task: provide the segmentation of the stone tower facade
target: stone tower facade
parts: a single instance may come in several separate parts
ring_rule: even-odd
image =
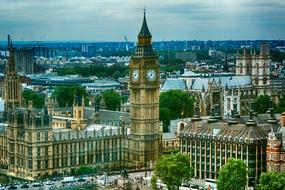
[[[130,66],[130,101],[131,105],[130,142],[130,160],[133,161],[142,166],[146,166],[151,162],[156,160],[159,155],[161,145],[161,141],[159,117],[159,87],[160,82],[159,69],[159,63],[158,58],[152,47],[152,36],[148,28],[144,11],[144,15],[142,27],[138,36],[138,41],[136,50],[131,59]]]
[[[244,48],[242,54],[238,54],[236,64],[236,74],[239,75],[251,75],[252,85],[257,88],[260,95],[270,93],[269,89],[269,85],[270,79],[269,81],[270,73],[270,44],[268,43],[261,43],[260,46],[260,50],[259,54],[254,50],[249,53]]]
[[[74,129],[79,130],[84,129],[87,124],[84,118],[84,111],[85,103],[84,96],[76,95],[74,96],[73,111],[73,116],[74,120],[71,123],[71,128]]]
[[[8,36],[8,42],[9,58],[6,67],[6,76],[4,82],[4,94],[5,106],[5,110],[9,110],[14,109],[20,106],[22,101],[22,97],[20,79],[18,75],[17,75],[15,59],[14,52],[14,50],[12,46],[12,41],[10,38],[10,36]]]

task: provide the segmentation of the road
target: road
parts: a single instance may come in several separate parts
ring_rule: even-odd
[[[86,182],[82,183],[84,182],[78,183],[79,182],[72,183],[68,185],[63,186],[62,181],[61,179],[53,181],[54,183],[54,187],[52,188],[44,184],[47,182],[39,182],[43,184],[43,185],[39,187],[34,187],[34,183],[29,184],[29,188],[25,189],[32,190],[44,190],[62,188],[68,186],[81,186],[85,184],[91,184],[95,182],[99,185],[101,186],[105,186],[104,189],[108,189],[107,186],[114,184],[115,180],[119,178],[121,176],[119,175],[112,175],[108,176],[104,175],[94,177],[94,176],[89,177]],[[131,181],[133,189],[139,188],[141,190],[146,190],[151,189],[150,182],[153,172],[148,171],[146,172],[142,172],[128,173],[130,181]],[[23,188],[20,187],[23,185],[16,185],[18,190]],[[5,190],[9,190],[9,186],[5,188]],[[182,188],[184,189],[188,189],[190,190],[192,188]],[[165,186],[162,183],[161,187]],[[166,188],[161,188],[164,189],[168,189]]]

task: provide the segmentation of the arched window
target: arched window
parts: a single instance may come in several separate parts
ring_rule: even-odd
[[[256,63],[256,75],[259,75],[259,63]]]
[[[38,142],[42,140],[39,138],[41,138],[40,133],[37,133],[37,140]]]
[[[179,128],[179,132],[182,132],[184,130],[185,126],[185,124],[183,123],[181,123]]]

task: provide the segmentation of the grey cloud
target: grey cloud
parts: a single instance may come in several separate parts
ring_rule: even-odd
[[[0,0],[0,37],[4,36],[8,33],[14,34],[16,39],[37,40],[91,40],[104,41],[121,40],[125,34],[130,40],[135,40],[142,21],[142,11],[144,4],[147,8],[147,15],[150,28],[155,40],[170,39],[252,39],[270,38],[273,39],[280,38],[284,39],[285,33],[283,29],[285,26],[285,3],[279,0],[209,0],[205,1],[195,0],[144,0],[140,1],[136,0]]]

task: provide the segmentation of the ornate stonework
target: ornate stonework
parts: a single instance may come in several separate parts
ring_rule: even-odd
[[[161,148],[161,136],[159,132],[159,86],[160,82],[159,71],[159,65],[158,58],[152,47],[151,40],[151,36],[146,22],[145,13],[144,14],[144,18],[141,30],[138,36],[138,43],[137,48],[131,59],[130,68],[130,92],[131,114],[131,119],[130,128],[131,132],[130,139],[130,160],[136,161],[138,164],[146,166],[148,163],[157,159]]]

